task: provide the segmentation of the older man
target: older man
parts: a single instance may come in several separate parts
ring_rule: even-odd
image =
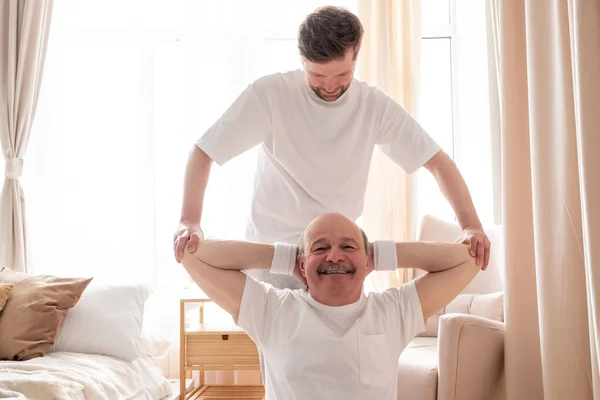
[[[210,298],[232,315],[237,324],[253,339],[265,354],[265,383],[267,399],[379,399],[396,399],[398,357],[411,339],[425,328],[425,320],[452,300],[472,279],[480,269],[469,253],[469,247],[463,244],[374,242],[372,246],[355,222],[339,214],[325,214],[312,221],[305,231],[301,246],[230,241],[201,241],[193,254],[185,251],[183,264],[191,276]],[[400,287],[391,288],[381,293],[364,294],[363,283],[373,264],[373,258],[378,258],[378,265],[421,268],[429,273]],[[279,289],[245,275],[242,270],[261,269],[277,273],[297,274],[307,281],[307,289]]]

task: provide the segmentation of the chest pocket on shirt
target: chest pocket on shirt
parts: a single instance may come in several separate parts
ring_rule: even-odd
[[[359,373],[360,381],[365,384],[379,386],[386,386],[392,378],[395,371],[393,365],[390,361],[390,357],[391,349],[388,348],[388,340],[384,334],[365,334],[359,333],[358,337],[359,359]]]

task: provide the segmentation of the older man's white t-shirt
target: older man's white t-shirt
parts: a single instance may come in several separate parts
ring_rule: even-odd
[[[391,288],[381,293],[371,293],[362,296],[356,303],[339,307],[326,306],[314,300],[306,290],[278,289],[247,276],[238,319],[238,324],[257,344],[265,356],[265,384],[267,400],[305,400],[309,399],[356,400],[374,399],[381,400],[396,400],[398,359],[403,350],[415,335],[425,329],[422,311],[414,281],[397,288]]]
[[[442,149],[400,105],[380,90],[361,81],[353,80],[347,92],[334,102],[327,102],[318,97],[309,87],[302,69],[289,72],[272,74],[257,80],[247,87],[219,119],[196,143],[205,152],[219,165],[258,145],[258,162],[254,181],[252,205],[246,233],[247,240],[271,243],[276,241],[297,244],[304,229],[315,217],[328,212],[338,212],[354,220],[362,215],[365,191],[373,150],[376,145],[408,174],[413,173]]]

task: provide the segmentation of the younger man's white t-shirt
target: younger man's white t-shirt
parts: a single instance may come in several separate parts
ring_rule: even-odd
[[[411,175],[442,149],[399,104],[379,89],[355,78],[347,91],[334,102],[324,101],[311,90],[301,69],[289,72],[267,75],[250,84],[215,123],[197,140],[197,145],[219,165],[223,165],[233,158],[258,145],[257,165],[252,193],[252,203],[245,239],[269,243],[277,241],[296,244],[307,225],[316,217],[328,212],[338,212],[355,221],[362,214],[365,193],[373,150],[376,145],[407,173]]]
[[[306,290],[278,289],[247,276],[238,319],[238,324],[255,342],[264,354],[266,399],[271,400],[319,399],[362,400],[366,399],[397,400],[397,376],[398,360],[401,353],[414,336],[425,329],[423,314],[414,281],[379,293],[363,294],[356,303],[339,307],[326,306],[314,300]]]

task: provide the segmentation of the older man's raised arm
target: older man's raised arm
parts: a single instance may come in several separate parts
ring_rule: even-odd
[[[240,271],[251,269],[269,269],[273,260],[274,246],[268,244],[237,241],[216,241],[206,240],[199,243],[196,250],[193,254],[185,250],[182,263],[189,274],[207,296],[226,311],[231,314],[235,321],[238,321],[239,314],[246,281],[246,275]]]
[[[475,258],[470,255],[468,245],[452,243],[422,242],[375,242],[380,257],[374,262],[379,265],[379,270],[388,270],[392,268],[416,268],[429,272],[415,280],[415,285],[425,320],[444,307],[458,295],[478,273],[482,267],[477,266]]]
[[[409,258],[411,250],[420,252],[424,255],[417,257],[414,267],[430,271],[426,274],[416,279],[415,283],[422,309],[424,319],[426,319],[444,307],[460,293],[478,273],[482,268],[476,264],[476,259],[469,254],[469,246],[464,244],[444,243],[420,243],[426,247],[419,249],[412,248],[400,257]],[[443,269],[441,263],[447,265],[447,269]]]

